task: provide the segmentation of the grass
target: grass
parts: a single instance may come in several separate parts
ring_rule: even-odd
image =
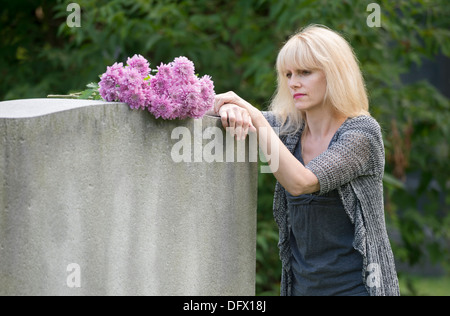
[[[400,291],[402,296],[450,296],[450,275],[443,276],[437,277],[427,277],[416,275],[402,275],[399,279],[400,287]]]
[[[400,292],[402,296],[450,296],[450,274],[445,276],[433,277],[402,273],[399,277]],[[279,296],[279,284],[270,291],[259,293],[256,295],[269,296]]]

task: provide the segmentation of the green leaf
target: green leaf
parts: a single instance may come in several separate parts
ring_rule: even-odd
[[[392,175],[386,172],[385,171],[383,178],[383,182],[387,185],[391,187],[396,188],[404,189],[405,187],[404,183],[396,178]]]

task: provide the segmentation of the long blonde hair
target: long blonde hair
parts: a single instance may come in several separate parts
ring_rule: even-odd
[[[324,101],[328,101],[338,112],[348,117],[353,117],[361,115],[370,115],[368,111],[368,99],[363,77],[356,57],[350,45],[342,36],[323,25],[310,25],[291,37],[279,52],[276,63],[278,87],[270,106],[270,110],[274,112],[285,126],[285,133],[294,132],[298,130],[305,120],[305,113],[296,109],[294,105],[294,101],[290,92],[286,75],[286,71],[291,68],[307,70],[322,70],[325,74],[327,82],[327,87]]]

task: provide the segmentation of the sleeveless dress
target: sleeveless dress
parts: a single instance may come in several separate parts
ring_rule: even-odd
[[[346,213],[336,189],[323,195],[311,194],[306,194],[298,196],[293,196],[286,191],[288,206],[290,233],[290,246],[292,250],[291,264],[292,278],[292,296],[332,296],[336,295],[355,296],[367,296],[368,293],[363,282],[363,257],[353,246],[354,236],[354,227]],[[301,156],[301,141],[295,149],[294,155],[303,165],[303,160]]]

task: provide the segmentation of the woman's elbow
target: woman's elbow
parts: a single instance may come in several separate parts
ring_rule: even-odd
[[[317,178],[313,173],[309,171],[309,174],[298,177],[292,182],[286,190],[292,195],[294,196],[298,196],[304,194],[308,194],[316,192],[320,190],[320,187],[319,182]]]

